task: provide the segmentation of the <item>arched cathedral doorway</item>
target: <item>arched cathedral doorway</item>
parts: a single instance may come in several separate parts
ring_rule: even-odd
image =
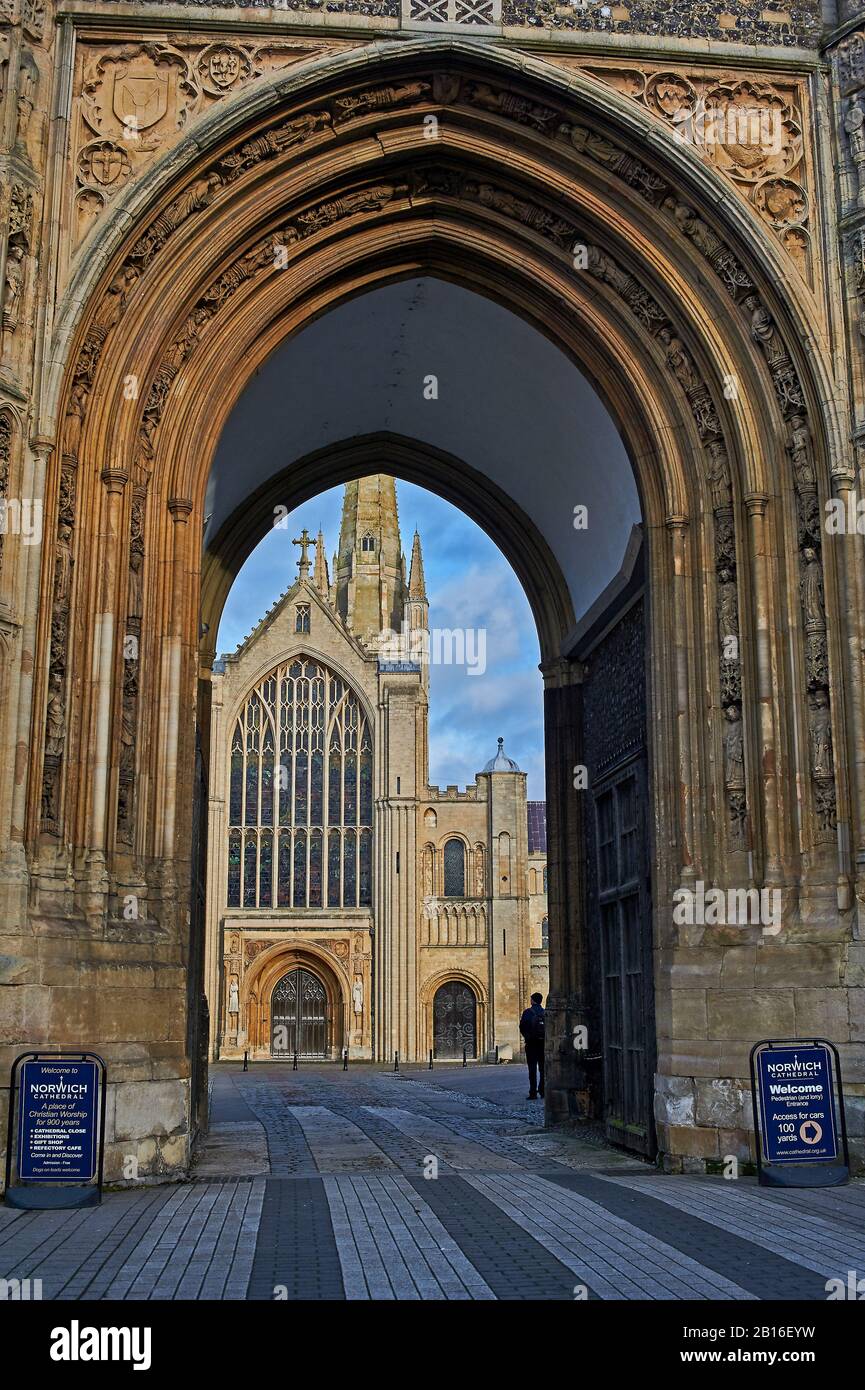
[[[271,999],[271,1051],[275,1058],[296,1056],[308,1060],[325,1060],[329,1055],[327,1005],[327,993],[323,984],[316,974],[305,968],[295,968],[282,977],[274,987]]]
[[[463,981],[453,980],[441,985],[435,993],[433,1004],[433,1049],[435,1058],[439,1060],[459,1060],[465,1054],[468,1059],[474,1059],[477,1047],[477,999],[471,987]]]

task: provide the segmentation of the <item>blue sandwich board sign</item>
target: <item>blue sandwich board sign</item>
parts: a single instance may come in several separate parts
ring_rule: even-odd
[[[93,1054],[30,1053],[17,1058],[12,1072],[6,1183],[6,1201],[8,1205],[30,1207],[88,1205],[100,1199],[105,1107],[105,1067],[101,1059]],[[12,1145],[13,1113],[17,1109],[18,1145]],[[13,1146],[16,1160],[16,1184],[11,1184],[11,1165]],[[17,1081],[17,1107],[14,1102]]]
[[[751,1051],[751,1066],[760,1181],[765,1185],[801,1186],[826,1185],[847,1181],[849,1165],[837,1052],[833,1045],[820,1040],[796,1042],[760,1042]],[[845,1164],[839,1163],[839,1117]],[[787,1165],[800,1166],[798,1177]],[[837,1103],[833,1075],[838,1074]]]
[[[21,1181],[44,1182],[91,1182],[96,1176],[98,1140],[98,1099],[99,1073],[96,1061],[72,1060],[53,1061],[29,1060],[24,1063],[21,1072],[20,1089],[18,1177]]]

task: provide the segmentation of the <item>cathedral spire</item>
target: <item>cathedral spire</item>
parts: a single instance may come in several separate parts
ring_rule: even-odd
[[[359,636],[369,638],[385,630],[399,631],[404,616],[405,584],[394,477],[383,474],[376,474],[345,484],[339,546],[334,576],[338,611],[352,630]]]
[[[328,601],[330,583],[329,578],[323,531],[320,527],[316,541],[316,552],[313,578],[316,587],[324,599]]]
[[[415,530],[413,541],[408,590],[410,598],[423,600],[427,598],[420,536],[417,530]]]

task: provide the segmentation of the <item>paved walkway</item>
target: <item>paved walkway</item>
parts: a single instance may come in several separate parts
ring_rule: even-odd
[[[189,1183],[108,1193],[100,1209],[85,1212],[23,1213],[0,1207],[0,1278],[41,1280],[45,1299],[128,1299],[569,1300],[826,1300],[826,1281],[865,1273],[865,1184],[825,1191],[767,1192],[750,1179],[669,1177],[606,1147],[598,1137],[544,1133],[538,1104],[526,1102],[523,1071],[513,1066],[390,1071],[355,1065],[347,1074],[332,1066],[213,1068],[212,1128]]]

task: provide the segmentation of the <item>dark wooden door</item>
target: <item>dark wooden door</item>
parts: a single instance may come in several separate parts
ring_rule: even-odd
[[[595,794],[598,905],[600,921],[601,972],[602,983],[605,1123],[608,1140],[650,1156],[656,1151],[653,1118],[654,1056],[652,954],[648,851],[645,820],[646,800],[645,761],[640,757],[619,768],[616,775],[600,785]]]
[[[434,1056],[440,1059],[462,1059],[464,1048],[468,1057],[475,1058],[477,1042],[477,1006],[475,994],[468,985],[459,981],[448,981],[436,991],[433,1004]]]
[[[284,976],[274,988],[271,1004],[271,1047],[273,1056],[292,1056],[296,1051],[298,1056],[312,1060],[327,1058],[327,1001],[326,992],[320,980],[311,972],[301,968],[296,968]]]

